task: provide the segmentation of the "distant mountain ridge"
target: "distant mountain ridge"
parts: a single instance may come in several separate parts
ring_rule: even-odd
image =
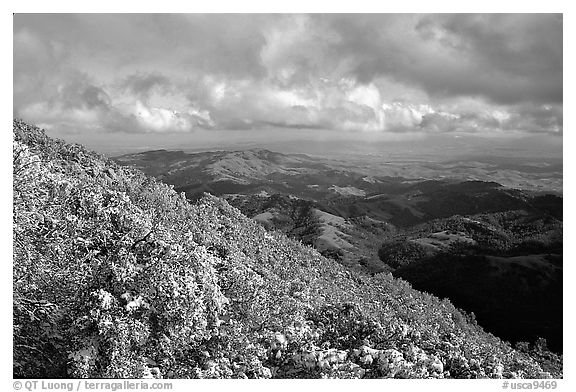
[[[305,220],[310,227],[302,227],[301,212],[316,210],[347,220],[347,233],[342,233],[341,237],[349,234],[361,240],[352,249],[355,256],[343,249],[345,259],[353,258],[350,263],[367,262],[377,269],[377,249],[365,249],[394,231],[436,219],[449,217],[456,214],[463,215],[513,210],[544,211],[560,219],[562,214],[562,198],[554,195],[544,195],[504,187],[495,182],[479,181],[409,179],[379,176],[360,166],[348,165],[343,162],[309,157],[302,154],[283,154],[261,149],[235,151],[218,151],[187,154],[183,152],[162,150],[121,156],[114,159],[120,164],[135,167],[173,186],[178,192],[185,192],[189,200],[197,200],[205,191],[223,197],[250,217],[257,217],[269,227],[275,227],[311,244],[317,243],[322,231],[313,227],[321,224],[311,215]],[[367,252],[371,254],[367,259],[360,255]],[[327,243],[344,243],[338,240]],[[306,204],[308,209],[299,210]],[[310,236],[315,232],[316,238]]]
[[[135,167],[185,192],[192,200],[206,190],[216,195],[239,194],[257,194],[262,192],[286,194],[310,200],[335,201],[332,205],[341,210],[347,200],[353,200],[355,205],[361,204],[371,210],[370,205],[381,204],[382,196],[387,196],[384,204],[395,205],[402,210],[408,209],[407,217],[413,216],[412,221],[402,222],[396,220],[395,224],[413,224],[436,218],[448,217],[453,214],[469,214],[522,208],[528,204],[527,208],[541,208],[552,199],[559,201],[561,197],[550,194],[507,188],[494,181],[458,180],[453,178],[435,179],[388,177],[372,173],[368,168],[339,161],[315,158],[302,154],[284,154],[262,149],[189,153],[179,151],[159,150],[121,156],[113,159],[120,164]],[[556,210],[550,212],[557,215],[562,212],[555,206]]]
[[[220,151],[196,153],[187,153],[179,151],[158,150],[126,155],[114,158],[119,163],[131,165],[151,174],[155,171],[159,172],[165,179],[174,181],[181,180],[192,173],[199,176],[196,181],[200,180],[216,182],[221,181],[229,181],[233,183],[246,184],[256,180],[266,181],[271,174],[298,175],[317,172],[328,168],[312,158],[302,154],[283,154],[263,149],[250,149],[235,151]]]
[[[473,320],[446,301],[412,289],[408,284],[384,273],[372,277],[353,272],[279,233],[270,233],[221,199],[206,194],[194,205],[172,188],[132,168],[124,167],[75,145],[48,138],[41,130],[16,119],[13,124],[14,377],[35,378],[85,377],[94,378],[310,378],[331,377],[352,378],[394,377],[399,378],[533,378],[562,377],[561,358],[536,349],[520,351],[482,330]]]

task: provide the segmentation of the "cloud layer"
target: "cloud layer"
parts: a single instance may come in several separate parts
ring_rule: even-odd
[[[520,132],[562,134],[562,16],[550,14],[494,15],[377,15],[316,14],[312,15],[68,15],[16,15],[14,21],[14,114],[47,127],[69,132],[95,132],[170,133],[209,129],[228,130],[319,129],[362,134],[410,132],[465,132],[481,134]]]

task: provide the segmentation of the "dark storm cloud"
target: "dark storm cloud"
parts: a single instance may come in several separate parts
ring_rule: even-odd
[[[147,100],[154,89],[158,89],[164,91],[170,88],[171,84],[170,80],[166,76],[156,73],[149,73],[145,74],[139,73],[129,75],[120,82],[120,87],[126,90],[130,93],[144,100]]]
[[[444,41],[443,46],[453,47],[456,52],[470,60],[470,68],[464,70],[453,78],[427,78],[426,85],[430,88],[438,90],[444,86],[450,92],[465,95],[480,94],[499,102],[510,103],[535,101],[544,102],[562,102],[562,61],[563,57],[562,44],[562,17],[557,15],[443,15],[436,18],[429,17],[422,20],[418,26],[419,31],[428,35],[428,39]]]
[[[432,95],[463,95],[482,96],[500,103],[515,103],[528,101],[549,102],[562,102],[562,17],[558,15],[484,15],[452,14],[448,15],[405,16],[389,15],[364,15],[360,17],[352,17],[345,15],[330,15],[321,17],[326,28],[337,33],[340,38],[326,54],[350,59],[351,66],[347,73],[361,81],[368,82],[382,75],[389,75],[410,84],[419,85]]]
[[[56,90],[54,95],[48,101],[54,104],[58,104],[62,105],[64,109],[88,109],[86,110],[99,109],[107,110],[110,106],[111,102],[109,95],[101,88],[91,83],[88,76],[78,73],[71,76],[67,79],[65,84],[61,84]]]
[[[563,111],[561,105],[540,105],[526,104],[516,107],[510,120],[506,125],[506,129],[522,130],[535,133],[552,130],[553,132],[562,133],[563,129]]]
[[[195,70],[236,75],[259,74],[263,72],[259,59],[259,51],[265,40],[260,31],[263,17],[257,15],[197,14],[62,14],[36,15],[15,15],[14,28],[15,35],[25,29],[50,42],[58,42],[76,55],[107,64],[111,64],[136,67],[151,64],[167,67],[190,67]]]
[[[438,132],[454,131],[469,132],[519,131],[562,133],[562,16],[553,14],[473,15],[316,14],[312,15],[219,14],[103,15],[16,15],[14,19],[14,113],[48,125],[73,124],[78,128],[138,132],[185,132],[196,128],[219,129],[255,129],[271,127],[329,129],[344,131],[379,132],[412,130]]]

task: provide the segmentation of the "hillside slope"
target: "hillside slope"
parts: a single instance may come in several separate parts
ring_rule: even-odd
[[[482,330],[447,301],[413,290],[408,284],[385,273],[370,277],[350,272],[336,262],[324,258],[315,251],[276,233],[271,233],[221,200],[208,195],[191,205],[182,194],[136,170],[120,166],[80,147],[49,138],[40,130],[15,119],[13,133],[14,377],[105,377],[232,378],[403,377],[407,378],[562,377],[543,368],[550,361],[513,350],[509,345]]]
[[[563,225],[562,221],[547,213],[537,213],[521,210],[498,213],[479,214],[465,217],[457,216],[433,221],[417,226],[385,241],[379,251],[381,260],[393,268],[393,275],[409,281],[413,287],[441,297],[447,297],[457,306],[475,314],[479,323],[489,331],[510,342],[535,342],[542,338],[546,339],[548,347],[555,352],[562,352],[563,340],[563,245],[562,241]]]

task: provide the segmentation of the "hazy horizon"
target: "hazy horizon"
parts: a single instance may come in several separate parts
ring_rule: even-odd
[[[14,116],[47,129],[48,135],[79,143],[107,155],[162,148],[191,150],[263,147],[282,152],[329,154],[352,151],[378,151],[442,159],[478,152],[489,156],[508,149],[512,156],[562,157],[563,108],[562,65],[562,14],[301,14],[161,14],[15,14],[14,19]]]

